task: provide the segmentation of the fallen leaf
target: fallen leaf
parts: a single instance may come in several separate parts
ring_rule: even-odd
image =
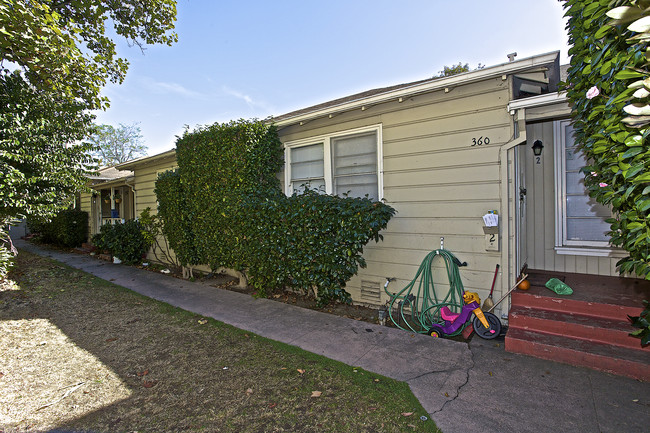
[[[277,295],[274,295],[275,300],[276,299],[281,297],[283,295],[279,294],[275,294]]]
[[[286,370],[288,368],[285,367],[283,367],[279,369],[283,370]]]
[[[311,397],[314,398],[320,397],[322,394],[322,392],[320,391],[312,391]]]
[[[138,378],[139,377],[145,376],[150,373],[149,372],[149,371],[147,368],[145,371],[137,373]]]
[[[490,370],[490,372],[488,372],[489,376],[493,376],[493,374]]]
[[[107,342],[112,342],[117,340],[119,338],[110,338],[105,340]]]
[[[405,417],[409,417],[409,416],[413,415],[413,412],[405,412],[400,414]]]
[[[272,403],[271,405],[270,403],[268,407],[271,409],[277,406],[277,403]]]
[[[297,369],[297,370],[301,375],[305,373],[307,371],[303,369]]]
[[[146,388],[151,388],[157,384],[157,382],[156,380],[150,381],[144,380],[143,382],[143,386]]]
[[[374,379],[374,382],[378,382],[381,380],[377,379]]]
[[[639,401],[639,399],[633,399],[632,401],[636,403],[640,402]]]
[[[208,321],[205,319],[201,319],[197,321],[199,322],[198,323],[202,325],[207,323]]]
[[[449,397],[449,395],[446,391],[445,393],[445,397]]]
[[[253,391],[252,388],[248,388],[246,391],[247,394],[250,395],[254,392]]]

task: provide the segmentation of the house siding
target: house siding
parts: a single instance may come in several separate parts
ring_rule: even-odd
[[[511,120],[506,108],[510,95],[509,82],[499,77],[482,81],[412,97],[400,102],[396,100],[367,108],[280,129],[281,141],[288,142],[378,124],[382,124],[383,148],[383,198],[398,211],[383,232],[383,241],[368,244],[363,253],[368,265],[349,282],[347,288],[356,302],[363,302],[361,287],[367,288],[369,284],[381,291],[381,304],[388,299],[382,288],[386,277],[396,277],[389,290],[393,292],[400,290],[416,275],[420,263],[429,252],[439,248],[444,236],[444,247],[452,252],[462,261],[467,261],[469,266],[460,270],[465,289],[478,292],[482,299],[489,293],[496,263],[501,261],[502,251],[489,252],[485,250],[482,216],[489,210],[497,210],[501,215],[501,180],[500,147],[512,138]],[[433,278],[437,289],[443,297],[449,288],[446,273],[439,262]],[[487,137],[491,140],[488,145],[472,146],[472,138]],[[495,287],[495,297],[502,289]]]

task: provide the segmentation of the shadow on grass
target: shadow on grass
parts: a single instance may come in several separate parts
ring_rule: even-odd
[[[19,287],[0,292],[0,341],[3,347],[12,348],[1,355],[0,395],[0,426],[7,431],[81,431],[104,432],[220,431],[227,432],[316,431],[361,432],[404,431],[437,431],[432,421],[419,419],[426,414],[405,384],[309,353],[158,302],[48,259],[21,252],[14,278]]]

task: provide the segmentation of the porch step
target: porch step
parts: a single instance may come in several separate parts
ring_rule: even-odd
[[[628,335],[637,328],[633,328],[628,320],[623,321],[616,319],[597,317],[575,313],[559,312],[550,310],[518,306],[512,306],[509,317],[509,326],[514,328],[554,335],[570,337],[583,340],[599,342],[646,352],[650,358],[650,345],[642,349],[639,339]]]
[[[609,373],[628,377],[639,380],[650,381],[650,369],[648,352],[620,347],[605,343],[589,341],[509,327],[505,342],[505,351],[528,355],[543,359],[585,367]]]
[[[517,290],[512,294],[509,318],[509,328],[504,345],[508,351],[595,369],[643,380],[650,381],[650,346],[642,347],[639,339],[628,335],[637,328],[632,327],[627,316],[638,316],[643,308],[642,301],[650,298],[650,282],[642,280],[568,273],[553,273],[542,271],[529,270],[530,289],[526,291]],[[573,289],[573,295],[560,296],[543,286],[552,277],[559,278]]]

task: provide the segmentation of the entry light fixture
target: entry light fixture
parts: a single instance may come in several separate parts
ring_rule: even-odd
[[[532,149],[535,156],[541,156],[543,148],[544,147],[542,141],[538,140],[536,140],[533,144]]]

